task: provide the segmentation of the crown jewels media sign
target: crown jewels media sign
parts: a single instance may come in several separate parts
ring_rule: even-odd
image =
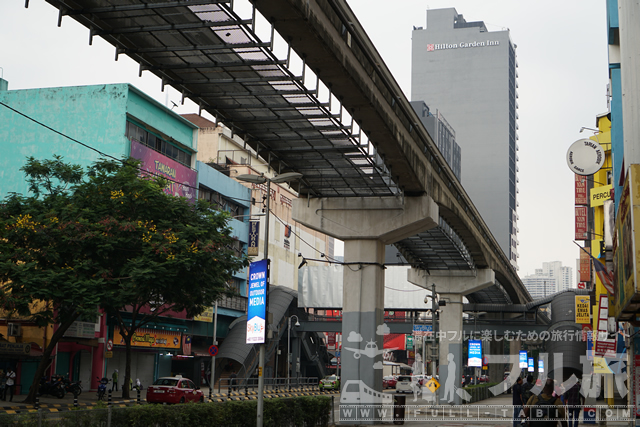
[[[246,344],[265,343],[266,317],[267,287],[268,279],[268,260],[264,259],[250,264],[249,275],[249,287],[247,321],[247,325]]]

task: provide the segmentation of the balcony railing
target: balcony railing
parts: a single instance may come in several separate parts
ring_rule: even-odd
[[[236,310],[247,313],[247,298],[242,296],[233,296],[231,297],[225,297],[221,298],[218,302],[218,307],[226,308]]]

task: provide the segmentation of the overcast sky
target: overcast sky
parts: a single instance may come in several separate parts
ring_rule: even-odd
[[[399,0],[392,3],[380,0],[347,0],[405,93],[410,95],[411,33],[413,26],[426,26],[426,9],[453,7],[469,21],[484,21],[489,31],[498,31],[508,28],[517,47],[519,98],[519,185],[519,263],[521,276],[531,274],[546,261],[561,261],[575,270],[579,249],[572,243],[574,234],[573,176],[566,164],[566,151],[573,141],[589,135],[579,133],[580,127],[595,127],[595,115],[606,111],[607,59],[605,2],[601,0],[456,0]],[[147,72],[139,79],[137,64],[123,56],[115,63],[115,48],[99,38],[94,38],[92,47],[88,45],[89,31],[68,17],[64,17],[62,28],[57,27],[58,11],[41,0],[30,0],[30,9],[24,9],[24,0],[0,0],[0,72],[12,89],[129,82],[165,104],[168,99],[179,103],[180,97],[175,91],[160,92],[160,81]],[[198,111],[193,104],[188,103],[177,110],[182,113]]]

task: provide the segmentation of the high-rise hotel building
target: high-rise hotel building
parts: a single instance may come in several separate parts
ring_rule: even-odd
[[[415,28],[412,34],[412,73],[411,100],[424,102],[444,115],[456,134],[456,142],[460,145],[462,154],[462,184],[511,263],[517,269],[518,252],[517,227],[517,171],[517,139],[517,78],[516,45],[511,41],[509,31],[488,31],[483,21],[468,22],[453,8],[427,10],[427,28]]]

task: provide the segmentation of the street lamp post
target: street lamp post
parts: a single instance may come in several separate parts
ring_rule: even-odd
[[[245,174],[236,176],[236,179],[246,182],[261,184],[267,183],[267,194],[265,220],[264,259],[268,260],[269,240],[270,199],[270,186],[272,182],[277,183],[282,183],[294,180],[303,177],[300,173],[291,172],[282,174],[270,179],[262,175],[257,175]],[[263,341],[259,347],[258,389],[257,412],[257,427],[263,427],[264,391],[264,376],[265,354],[265,345]],[[264,329],[268,329],[268,305],[265,311],[265,315],[267,322],[267,327]]]
[[[291,319],[295,316],[296,320],[295,326],[300,326],[299,320],[298,316],[294,315],[293,315],[289,317],[288,322],[288,336],[287,359],[287,387],[290,391],[291,388],[290,383],[291,352],[290,347],[291,342],[290,338],[291,326]]]

